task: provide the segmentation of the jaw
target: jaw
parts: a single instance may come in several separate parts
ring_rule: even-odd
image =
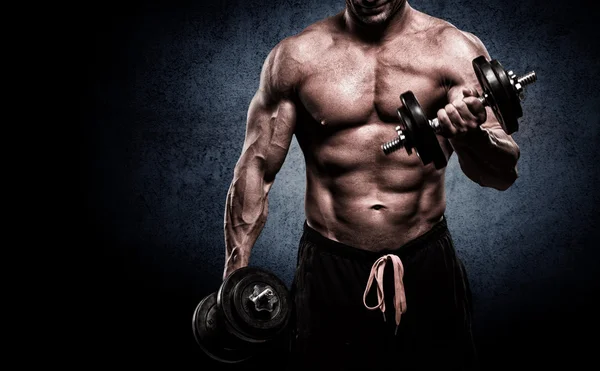
[[[347,4],[348,10],[356,21],[365,26],[376,26],[374,27],[385,25],[392,17],[405,1],[388,1],[373,8],[364,8],[359,6],[355,6],[352,2],[348,1]]]

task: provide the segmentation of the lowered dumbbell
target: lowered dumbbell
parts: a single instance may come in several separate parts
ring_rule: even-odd
[[[536,75],[533,71],[518,77],[511,71],[507,72],[497,60],[488,61],[484,56],[479,56],[472,61],[473,68],[483,92],[478,98],[485,106],[489,106],[505,132],[510,135],[518,130],[518,120],[523,114],[521,102],[524,98],[524,87],[536,81]],[[428,120],[417,99],[411,91],[407,91],[400,96],[402,105],[397,112],[403,126],[396,126],[397,137],[381,146],[386,155],[404,147],[409,155],[413,148],[425,166],[433,161],[436,170],[447,166],[447,159],[436,137],[440,130],[438,119]]]
[[[223,363],[240,363],[248,360],[257,354],[267,350],[278,340],[285,336],[285,331],[291,315],[291,303],[288,290],[283,282],[275,275],[265,270],[254,267],[243,267],[233,272],[223,281],[218,290],[202,299],[195,309],[192,319],[192,327],[195,340],[205,354],[213,359]]]

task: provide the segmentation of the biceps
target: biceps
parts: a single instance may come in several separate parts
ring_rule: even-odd
[[[294,103],[289,100],[282,100],[267,107],[257,95],[251,103],[248,114],[245,140],[244,145],[238,166],[239,170],[244,169],[257,171],[268,181],[272,181],[283,164],[287,154],[295,128],[296,114]]]

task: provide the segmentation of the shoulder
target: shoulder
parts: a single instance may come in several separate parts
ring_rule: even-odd
[[[474,58],[480,55],[484,55],[488,58],[488,52],[479,37],[472,33],[458,28],[449,22],[441,19],[436,19],[436,26],[432,31],[437,42],[440,51],[442,55],[451,60],[459,60],[468,59],[469,63]]]
[[[471,59],[477,56],[482,55],[488,56],[487,50],[481,40],[474,34],[460,29],[449,23],[444,21],[445,24],[438,29],[437,33],[441,51],[450,58],[456,58],[458,59],[467,58]]]
[[[484,45],[478,37],[471,33],[461,30],[448,23],[439,29],[438,35],[440,55],[440,62],[441,72],[445,82],[450,86],[455,86],[470,85],[477,86],[476,76],[473,72],[473,68],[472,61],[479,56],[483,56],[489,60],[489,55]]]
[[[469,58],[480,55],[487,55],[487,51],[483,43],[477,36],[470,32],[458,28],[448,21],[414,10],[413,21],[412,23],[413,33],[421,35],[433,50],[441,57],[452,59],[456,59]]]
[[[269,53],[265,61],[263,72],[271,82],[281,89],[287,90],[299,84],[306,75],[310,74],[310,62],[317,60],[329,47],[333,45],[335,36],[335,27],[331,18],[329,18],[313,24],[307,27],[299,33],[287,37],[278,42]]]
[[[330,47],[334,44],[336,36],[339,32],[335,19],[331,17],[312,24],[297,34],[282,40],[279,44],[286,53],[285,56],[295,59],[302,62],[308,62],[318,57],[322,52]]]
[[[487,49],[479,38],[475,34],[458,28],[454,25],[447,21],[424,14],[419,12],[416,17],[417,21],[413,22],[416,34],[420,35],[421,43],[429,50],[428,55],[433,57],[435,67],[444,83],[450,85],[458,85],[468,83],[476,83],[472,65],[473,59],[483,55],[486,59],[490,59]]]

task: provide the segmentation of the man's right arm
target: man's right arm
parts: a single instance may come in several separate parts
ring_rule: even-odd
[[[266,222],[268,211],[268,194],[286,157],[295,128],[296,116],[293,93],[298,76],[298,65],[290,56],[286,45],[289,41],[284,40],[275,47],[266,59],[262,68],[259,87],[249,106],[244,143],[240,157],[234,169],[234,175],[227,194],[224,218],[225,252],[225,268],[223,274],[223,279],[237,269],[248,265],[251,250]]]

